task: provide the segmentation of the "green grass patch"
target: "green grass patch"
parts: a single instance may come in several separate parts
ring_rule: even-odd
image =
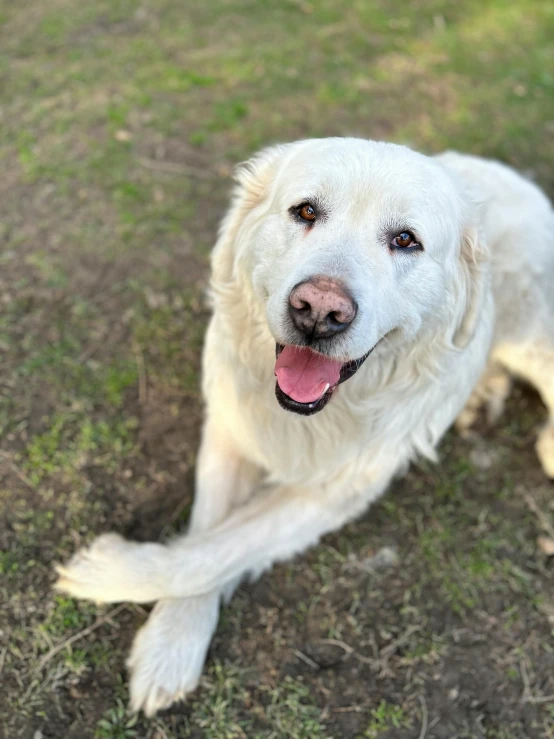
[[[132,433],[136,426],[134,419],[108,421],[104,420],[94,422],[89,419],[71,414],[55,416],[48,431],[34,437],[26,448],[24,468],[33,483],[37,484],[46,476],[62,473],[71,478],[75,472],[86,464],[92,463],[97,456],[109,453],[112,464],[117,464],[117,458],[128,453],[133,446]]]
[[[130,739],[139,735],[135,727],[138,720],[138,714],[129,715],[125,705],[121,699],[118,699],[115,705],[107,711],[103,718],[99,720],[95,728],[94,739]]]
[[[61,595],[55,595],[53,601],[53,606],[42,626],[42,630],[56,640],[67,636],[69,633],[79,631],[89,626],[94,622],[97,612],[97,607],[93,604],[84,601],[80,601]]]
[[[321,720],[321,708],[314,704],[310,689],[304,683],[287,676],[273,689],[267,691],[270,698],[270,703],[265,710],[268,724],[271,728],[271,736],[281,739],[313,739],[329,739]],[[259,734],[260,739],[262,739],[263,734]]]
[[[193,703],[193,713],[191,719],[191,726],[201,729],[206,739],[242,739],[250,735],[249,731],[252,725],[251,719],[243,717],[242,712],[249,702],[249,694],[243,684],[241,671],[234,667],[215,662],[212,666],[203,682],[202,700],[198,700]]]
[[[381,700],[378,707],[371,710],[371,719],[363,735],[364,738],[371,739],[376,739],[394,729],[403,729],[411,727],[411,721],[403,708],[400,706],[392,704],[385,700]]]

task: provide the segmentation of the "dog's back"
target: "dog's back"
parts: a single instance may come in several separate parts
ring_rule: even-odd
[[[481,221],[485,239],[488,244],[493,273],[493,287],[496,310],[496,343],[515,340],[520,341],[552,331],[551,318],[554,311],[554,212],[548,198],[534,183],[509,167],[496,161],[450,152],[436,157],[463,181],[471,198],[477,202],[481,211]]]

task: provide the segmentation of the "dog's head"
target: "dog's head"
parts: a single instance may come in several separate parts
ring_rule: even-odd
[[[277,399],[284,408],[309,416],[325,407],[337,386],[354,374],[381,339],[393,333],[411,342],[425,328],[449,325],[452,345],[464,345],[471,338],[480,300],[478,273],[481,246],[471,219],[475,216],[453,176],[438,162],[401,146],[348,138],[303,141],[267,149],[237,170],[239,187],[214,254],[214,280],[220,284],[231,283],[240,272],[259,305],[264,307],[266,320],[276,344],[277,360],[275,367]]]

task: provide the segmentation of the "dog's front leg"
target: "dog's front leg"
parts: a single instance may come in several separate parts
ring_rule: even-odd
[[[131,705],[134,710],[143,709],[148,716],[182,698],[196,687],[201,674],[208,648],[217,624],[221,594],[219,590],[194,597],[160,600],[135,638],[128,663],[131,676],[130,687]],[[260,471],[242,459],[226,435],[211,422],[205,425],[196,471],[197,481],[189,534],[198,534],[223,520],[230,510],[246,501],[261,477]],[[115,547],[136,547],[146,555],[149,550],[159,554],[168,551],[159,545],[138,545],[112,537]],[[103,599],[125,600],[125,594],[120,592],[114,599],[107,587]],[[57,586],[69,590],[63,578]],[[134,567],[140,569],[142,563],[136,562]]]
[[[314,487],[275,487],[260,493],[247,503],[235,510],[221,523],[201,534],[194,533],[176,540],[169,545],[139,544],[109,535],[97,539],[90,548],[79,552],[65,568],[60,568],[59,588],[76,596],[98,600],[147,602],[164,598],[179,598],[203,595],[222,588],[237,578],[251,572],[259,573],[276,561],[287,559],[317,542],[321,536],[340,527],[363,511],[385,488],[390,475],[381,479],[357,493],[348,491],[348,480],[343,486],[325,485]]]
[[[287,559],[314,544],[325,534],[340,527],[360,513],[386,487],[383,480],[357,493],[348,491],[348,480],[344,490],[335,485],[315,487],[275,487],[260,493],[247,503],[236,509],[218,525],[200,534],[194,533],[176,540],[168,546],[128,542],[122,539],[113,542],[108,536],[106,543],[109,553],[104,548],[105,537],[100,537],[90,548],[79,553],[62,572],[61,588],[73,594],[93,599],[104,593],[118,593],[116,600],[146,601],[154,599],[202,596],[219,590],[232,581],[250,572],[258,573],[276,561]]]
[[[316,488],[277,487],[257,496],[248,503],[232,512],[223,522],[199,537],[195,536],[173,543],[166,581],[168,593],[174,596],[200,593],[222,587],[227,583],[248,573],[258,573],[271,566],[274,562],[286,560],[316,543],[324,535],[339,528],[360,514],[386,488],[384,482],[355,493],[336,487],[321,486]]]
[[[148,620],[135,637],[128,664],[131,674],[130,689],[131,705],[134,710],[143,709],[148,716],[174,702],[196,688],[203,668],[208,648],[217,624],[221,594],[218,589],[208,593],[190,598],[165,599],[158,602]],[[243,503],[251,494],[261,473],[241,458],[221,431],[208,423],[205,428],[197,466],[196,492],[189,533],[199,534],[223,520],[230,510]]]
[[[208,593],[190,598],[164,599],[157,603],[148,620],[135,637],[128,663],[131,676],[130,685],[131,707],[135,710],[143,709],[148,716],[180,699],[196,688],[204,665],[206,654],[218,621],[221,593],[219,589]],[[223,432],[209,422],[205,427],[196,470],[196,490],[189,534],[199,534],[223,520],[230,510],[248,500],[260,477],[260,471],[242,459]]]

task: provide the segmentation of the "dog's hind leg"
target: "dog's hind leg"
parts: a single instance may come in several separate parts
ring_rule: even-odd
[[[498,347],[495,351],[495,355],[510,371],[531,383],[539,393],[547,409],[549,416],[548,420],[539,433],[536,445],[537,454],[547,477],[554,478],[554,337],[543,338],[523,345],[505,345]]]
[[[160,600],[135,638],[128,664],[131,674],[130,690],[132,709],[137,710],[143,709],[147,715],[151,715],[185,696],[196,687],[202,671],[208,648],[217,625],[221,596],[219,590],[195,597]],[[259,471],[241,458],[220,432],[207,424],[197,466],[197,486],[190,527],[191,535],[205,531],[225,519],[230,510],[246,501],[259,480]],[[228,599],[231,589],[227,585],[225,594]]]
[[[503,412],[506,401],[511,391],[512,381],[508,372],[497,362],[492,361],[488,365],[462,411],[456,420],[455,426],[462,436],[467,434],[477,420],[480,410],[484,407],[487,421],[490,425],[494,424]]]

